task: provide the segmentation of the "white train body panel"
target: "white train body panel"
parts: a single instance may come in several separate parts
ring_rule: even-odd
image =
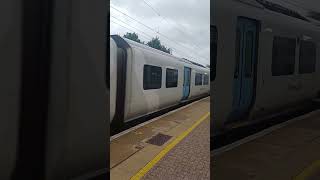
[[[195,77],[196,73],[200,73],[208,75],[209,78],[210,76],[210,72],[209,70],[205,70],[205,72],[202,68],[194,67],[193,66],[191,73],[191,86],[189,98],[194,98],[204,94],[209,93],[210,89],[210,79],[208,85],[196,86],[194,82],[195,81]],[[182,76],[183,78],[183,73]]]
[[[125,118],[126,120],[152,112],[179,101],[182,97],[182,93],[181,89],[182,83],[181,78],[178,78],[178,87],[168,89],[164,88],[165,86],[164,78],[162,78],[161,89],[157,89],[143,90],[143,70],[145,64],[157,66],[162,66],[162,75],[166,74],[165,73],[165,67],[173,67],[169,65],[178,66],[173,63],[175,59],[170,58],[163,60],[162,57],[157,54],[150,51],[143,51],[135,46],[134,48],[130,49],[133,57],[128,64],[129,64],[127,72],[128,72],[127,77],[126,106],[126,114]],[[178,77],[182,76],[181,75],[182,69],[178,69],[179,74]]]
[[[272,76],[272,50],[273,46],[272,41],[274,36],[282,35],[286,37],[290,37],[294,38],[302,35],[295,27],[295,31],[291,31],[286,29],[279,29],[282,27],[268,23],[262,23],[262,30],[273,26],[273,32],[260,32],[260,39],[265,40],[260,42],[259,46],[264,48],[259,48],[259,59],[258,70],[257,87],[257,92],[255,105],[253,111],[258,111],[252,114],[258,113],[256,114],[262,113],[264,114],[275,109],[288,105],[292,104],[308,99],[314,98],[319,90],[319,85],[317,78],[319,75],[319,56],[317,56],[316,69],[315,73],[305,74],[299,74],[298,69],[299,59],[298,52],[300,48],[296,47],[295,65],[295,71],[292,75],[278,76]],[[289,87],[297,85],[302,88],[298,90],[293,90]],[[311,32],[301,30],[306,34],[313,35],[313,33]],[[261,111],[267,111],[264,113]],[[293,27],[291,28],[288,29],[294,29]]]
[[[151,48],[146,47],[135,42],[125,39],[130,44],[131,48],[127,52],[128,56],[127,69],[126,101],[125,114],[125,121],[129,121],[133,119],[162,109],[179,103],[183,94],[182,90],[184,77],[184,66],[192,68],[190,93],[189,98],[197,97],[201,95],[208,94],[210,90],[209,85],[198,86],[194,86],[195,71],[209,74],[209,69],[198,67],[192,64],[188,64],[175,57]],[[161,89],[155,89],[143,90],[143,75],[144,65],[148,65],[157,66],[162,68],[162,74]],[[166,88],[166,68],[174,69],[178,69],[178,87]]]
[[[115,114],[116,106],[116,101],[117,83],[117,46],[113,39],[111,37],[110,40],[110,75],[112,75],[110,79],[110,120],[111,122]]]

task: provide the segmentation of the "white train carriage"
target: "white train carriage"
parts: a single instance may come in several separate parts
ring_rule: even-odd
[[[320,89],[320,28],[312,24],[305,18],[297,13],[290,11],[268,2],[261,0],[217,0],[213,6],[214,16],[212,19],[212,37],[216,37],[212,43],[217,45],[216,49],[212,49],[212,52],[216,52],[217,56],[212,58],[211,66],[216,73],[215,79],[212,79],[213,119],[213,132],[218,132],[230,123],[234,123],[239,120],[246,120],[251,121],[262,118],[302,104],[316,97]]]
[[[117,82],[117,46],[115,42],[110,40],[110,74],[112,78],[110,78],[110,121],[114,117],[116,108],[116,100]]]
[[[210,70],[204,67],[198,66],[185,60],[181,59],[139,43],[115,35],[110,37],[110,60],[111,76],[110,81],[111,89],[110,93],[111,107],[111,120],[118,123],[127,122],[138,118],[178,104],[182,101],[185,101],[203,96],[207,96],[210,91],[209,78],[210,74]]]

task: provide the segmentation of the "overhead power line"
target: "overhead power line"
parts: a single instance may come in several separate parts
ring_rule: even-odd
[[[138,31],[139,31],[149,37],[152,38],[152,36],[139,29],[134,27],[123,21],[116,17],[111,15],[111,17],[123,23],[132,28],[137,30]]]
[[[132,32],[136,32],[135,31],[125,26],[120,24],[120,23],[110,20],[111,22],[116,24]],[[150,40],[149,37],[143,34],[139,34],[141,35],[147,39],[148,40]]]
[[[172,23],[168,23],[170,22],[165,18],[162,16],[161,15],[154,7],[145,0],[141,0],[149,7],[160,17],[169,24],[173,24]],[[179,25],[176,21],[175,24],[176,27],[175,28],[180,32],[181,32],[186,35],[189,36],[189,34],[188,34],[184,31],[177,27],[177,25],[183,26],[182,27],[182,29],[185,29],[185,27],[180,24]],[[203,49],[201,48],[195,44],[192,44],[192,45],[200,50]],[[206,58],[208,59],[207,56]]]
[[[170,48],[172,49],[178,54],[182,57],[184,57],[184,56],[189,58],[191,57],[191,59],[196,59],[193,57],[189,55],[186,55],[186,53],[179,50],[175,48]],[[136,32],[135,31],[123,25],[121,25],[121,24],[114,21],[110,20],[111,22],[116,24],[132,32]],[[151,41],[152,40],[152,36],[151,38],[147,37],[150,35],[143,34],[143,38],[144,36],[147,40]]]
[[[199,54],[194,52],[193,50],[188,48],[189,47],[186,47],[180,43],[170,39],[170,38],[163,34],[159,32],[158,32],[154,29],[148,26],[136,19],[128,15],[120,10],[116,8],[112,5],[111,4],[111,8],[115,10],[128,17],[136,22],[137,22],[145,27],[158,34],[162,36],[168,40],[182,47],[184,47],[184,49],[188,49],[188,51],[190,51],[194,53],[194,54],[198,54],[198,56],[202,58],[204,60],[208,60],[208,58],[205,58],[200,55]]]
[[[190,58],[191,56],[191,59],[196,59],[195,57],[188,55],[186,55],[186,53],[175,48],[173,47],[175,46],[169,47],[175,51],[175,52],[179,52],[177,53],[182,57],[184,56]],[[151,41],[153,37],[140,30],[136,28],[133,28],[138,30],[144,33],[142,34],[147,40]],[[127,27],[116,22],[111,20],[111,22],[112,22],[122,27],[131,31],[131,32],[135,32],[135,31]],[[127,25],[128,26],[129,26],[128,24],[123,22],[122,20],[121,22]],[[133,27],[131,26],[130,26],[131,28]],[[149,38],[150,37],[152,38]]]
[[[147,7],[148,5],[158,16],[163,17],[159,14],[161,13],[159,13],[148,3],[144,0],[142,0],[146,5],[147,3]]]

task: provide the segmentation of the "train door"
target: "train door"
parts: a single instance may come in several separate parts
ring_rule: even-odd
[[[191,78],[191,68],[185,67],[184,68],[184,74],[183,89],[183,95],[182,100],[186,100],[189,96],[190,92],[190,86],[191,82],[190,84]]]
[[[236,33],[236,61],[234,74],[233,97],[233,113],[238,117],[244,115],[249,109],[253,99],[254,90],[254,65],[257,57],[256,53],[257,47],[257,25],[256,21],[243,18],[238,18],[237,28]]]

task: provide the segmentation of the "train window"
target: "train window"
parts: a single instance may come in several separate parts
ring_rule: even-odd
[[[299,67],[299,73],[302,74],[307,73],[311,73],[315,72],[316,56],[316,45],[312,42],[305,41],[301,41],[300,46],[300,50]]]
[[[143,86],[144,90],[153,89],[159,89],[161,88],[162,76],[162,68],[160,67],[148,65],[144,65],[143,80]]]
[[[275,37],[273,41],[273,49],[272,70],[272,75],[274,76],[289,75],[294,73],[295,65],[295,56],[296,44],[296,40],[291,38],[277,37]]]
[[[217,28],[215,26],[211,26],[211,37],[210,35],[211,39],[211,43],[210,41],[211,45],[210,49],[211,53],[210,51],[211,58],[210,67],[211,71],[210,78],[211,81],[215,81],[214,80],[216,76],[216,71],[217,55],[217,47],[218,35]]]
[[[203,75],[199,73],[196,73],[195,76],[195,85],[197,86],[202,85],[202,77]]]
[[[209,83],[209,79],[208,75],[204,75],[203,80],[203,85],[208,85]]]
[[[167,68],[166,71],[166,88],[168,88],[177,87],[178,83],[178,70],[176,69],[171,69]]]

